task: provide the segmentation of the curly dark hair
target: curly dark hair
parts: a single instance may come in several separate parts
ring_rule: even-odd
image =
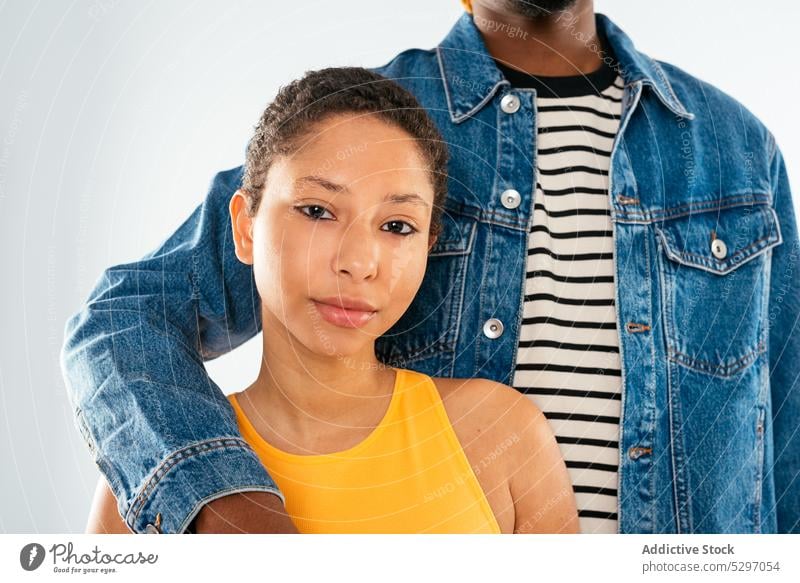
[[[269,169],[276,156],[292,154],[298,149],[299,143],[316,124],[333,115],[353,113],[374,114],[377,118],[406,132],[415,140],[423,159],[427,164],[434,193],[434,203],[432,211],[430,235],[439,235],[441,228],[441,217],[447,184],[447,149],[442,137],[434,123],[413,95],[395,82],[366,69],[357,67],[338,67],[306,72],[304,76],[282,87],[263,113],[255,129],[255,133],[248,145],[242,188],[248,199],[248,212],[251,216],[257,211]]]

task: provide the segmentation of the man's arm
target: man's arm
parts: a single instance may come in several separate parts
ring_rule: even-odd
[[[769,352],[774,468],[774,475],[778,533],[800,533],[800,244],[796,219],[786,170],[782,155],[772,139],[771,180],[774,206],[779,220],[783,243],[773,249],[770,283],[769,322]]]
[[[279,531],[294,531],[290,519],[274,512],[283,497],[249,445],[241,438],[233,412],[220,388],[209,379],[202,361],[229,351],[257,333],[262,325],[251,268],[236,260],[231,239],[228,200],[241,181],[241,168],[218,174],[203,204],[158,249],[137,262],[106,269],[82,310],[69,320],[60,359],[78,427],[115,497],[122,501],[120,508],[130,529],[140,534],[158,521],[162,533],[184,532],[196,517],[198,527],[230,524],[229,518],[243,515],[265,521]],[[273,505],[243,500],[239,492],[261,492]]]

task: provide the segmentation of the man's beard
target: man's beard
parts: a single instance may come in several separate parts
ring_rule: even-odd
[[[573,6],[578,0],[500,0],[500,4],[509,12],[532,19],[546,17],[554,13],[565,10]]]

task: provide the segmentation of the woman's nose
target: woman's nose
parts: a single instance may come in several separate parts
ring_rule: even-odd
[[[367,230],[353,227],[348,229],[340,241],[339,248],[333,259],[333,268],[336,273],[351,277],[355,282],[367,279],[374,279],[377,275],[379,259],[379,243],[375,235]]]

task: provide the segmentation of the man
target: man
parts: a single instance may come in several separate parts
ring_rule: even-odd
[[[528,394],[549,418],[571,476],[583,532],[800,532],[800,388],[800,334],[794,333],[800,317],[800,246],[784,162],[771,134],[737,102],[711,86],[636,51],[628,37],[604,16],[594,14],[591,0],[475,0],[436,50],[408,50],[377,71],[409,88],[435,120],[451,148],[450,179],[442,232],[432,251],[423,287],[408,312],[376,345],[381,360],[437,376],[493,378]],[[119,501],[127,525],[136,532],[288,532],[293,527],[282,511],[282,496],[239,434],[222,392],[208,378],[201,362],[232,349],[257,333],[261,325],[252,312],[252,273],[235,262],[226,215],[228,200],[241,181],[241,168],[218,174],[205,202],[162,247],[138,263],[108,268],[84,309],[69,322],[63,360],[79,427]]]

